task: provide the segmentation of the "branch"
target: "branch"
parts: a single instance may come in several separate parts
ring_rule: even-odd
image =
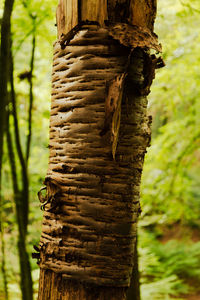
[[[18,44],[16,48],[15,47],[14,56],[15,56],[19,50],[20,50],[22,45],[25,41],[35,30],[36,27],[37,29],[39,26],[44,20],[48,15],[49,14],[45,14],[44,16],[35,23],[35,28],[32,28],[31,29],[22,39]]]
[[[29,102],[28,121],[28,135],[26,145],[26,166],[28,166],[28,161],[30,154],[30,149],[32,133],[32,113],[34,97],[33,92],[33,80],[34,64],[35,54],[36,40],[35,31],[33,32],[32,45],[32,51],[30,63],[30,71],[29,84],[30,85],[29,90]]]
[[[6,131],[7,145],[8,151],[8,155],[10,163],[11,173],[12,178],[13,190],[16,196],[17,193],[18,195],[19,190],[18,186],[17,171],[13,146],[10,130],[9,121],[10,113],[8,110],[7,114]]]

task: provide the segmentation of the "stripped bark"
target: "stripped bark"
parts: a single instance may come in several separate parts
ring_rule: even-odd
[[[126,299],[125,290],[130,284],[135,252],[137,218],[140,213],[139,194],[141,176],[145,152],[150,142],[150,120],[147,116],[147,97],[157,64],[160,60],[149,54],[149,48],[160,50],[150,19],[154,19],[155,11],[146,21],[144,28],[137,24],[125,24],[131,15],[130,10],[118,17],[112,12],[103,10],[103,16],[110,14],[110,20],[103,26],[101,17],[93,11],[93,19],[83,17],[84,8],[90,1],[82,1],[81,7],[77,6],[77,19],[82,21],[76,26],[69,17],[67,24],[64,15],[61,23],[61,15],[65,10],[64,3],[72,8],[69,1],[61,1],[57,12],[59,40],[54,44],[54,57],[52,81],[52,98],[50,128],[50,147],[49,167],[45,182],[47,193],[45,197],[38,193],[44,210],[43,227],[37,257],[41,270],[40,279],[39,300],[52,299]],[[114,12],[119,12],[119,3],[124,7],[129,2],[129,9],[134,7],[130,1],[108,1],[108,8],[112,3]],[[143,7],[137,5],[138,12]],[[115,21],[123,23],[116,26]],[[136,33],[131,38],[131,31]],[[93,289],[97,292],[94,298]]]

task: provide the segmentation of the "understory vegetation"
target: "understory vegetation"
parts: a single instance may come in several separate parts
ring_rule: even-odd
[[[149,114],[153,116],[151,145],[146,156],[142,180],[141,199],[142,212],[138,226],[140,283],[142,300],[150,300],[186,299],[191,300],[200,299],[200,189],[200,148],[200,16],[200,5],[198,0],[159,0],[158,5],[158,13],[155,30],[163,47],[163,58],[166,64],[165,68],[158,70],[149,97]],[[15,101],[17,114],[13,113],[13,104],[12,99],[7,105],[6,109],[8,116],[7,127],[9,131],[5,134],[2,179],[2,192],[0,214],[1,231],[0,276],[0,299],[6,299],[16,300],[21,299],[19,262],[17,241],[18,231],[16,206],[13,187],[13,171],[16,170],[16,181],[20,191],[23,186],[23,175],[19,153],[19,146],[16,142],[16,116],[19,129],[20,148],[26,164],[29,181],[29,222],[27,238],[27,250],[29,254],[32,272],[33,287],[36,295],[38,283],[39,270],[35,260],[31,259],[33,245],[37,245],[40,237],[42,217],[37,193],[43,184],[48,164],[48,140],[50,105],[51,73],[52,57],[52,45],[56,38],[55,13],[57,0],[42,2],[38,0],[16,0],[12,16],[12,47]],[[10,158],[10,150],[12,150],[14,161],[14,170]],[[0,19],[3,14],[3,3],[0,3]],[[30,153],[26,150],[30,142]],[[10,94],[12,94],[12,84],[10,84]]]

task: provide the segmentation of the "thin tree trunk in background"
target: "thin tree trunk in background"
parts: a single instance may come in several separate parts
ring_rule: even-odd
[[[12,51],[10,48],[10,79],[11,93],[12,113],[14,121],[14,131],[17,154],[20,164],[21,170],[22,186],[20,190],[17,177],[17,172],[16,168],[15,159],[10,131],[9,122],[6,129],[7,137],[7,141],[8,151],[10,163],[13,186],[14,200],[16,208],[16,214],[18,229],[18,247],[20,270],[20,284],[22,295],[23,300],[33,300],[33,292],[31,272],[31,268],[28,253],[26,247],[26,242],[28,222],[28,217],[29,187],[29,183],[27,171],[27,166],[24,157],[21,144],[20,137],[18,122],[18,117],[16,105],[16,101],[14,83],[13,73],[14,69],[13,64]]]
[[[11,20],[11,16],[13,8],[14,0],[5,0],[2,20],[1,27],[1,40],[0,61],[0,182],[1,180],[2,163],[3,147],[3,137],[5,122],[5,108],[8,100],[8,96],[7,85],[9,78],[9,66],[10,60],[9,62],[10,54],[10,42]]]
[[[6,251],[5,247],[4,232],[4,221],[2,212],[3,210],[3,202],[1,198],[0,203],[0,233],[1,251],[1,269],[3,280],[4,292],[5,300],[7,300],[9,299],[8,288],[7,271],[6,266]]]
[[[28,134],[26,146],[26,163],[28,167],[28,161],[30,154],[30,149],[32,134],[32,119],[33,103],[34,99],[33,90],[33,80],[34,64],[35,56],[36,40],[35,31],[34,29],[32,40],[32,48],[30,66],[30,71],[28,80],[29,82],[29,102],[28,121]]]
[[[0,208],[0,222],[1,244],[2,258],[1,267],[3,278],[5,295],[5,299],[8,300],[8,288],[7,283],[5,253],[5,248],[3,228],[2,209],[3,205],[2,200],[2,186],[1,182],[2,168],[3,146],[3,139],[5,123],[6,105],[8,100],[8,96],[7,85],[9,78],[9,66],[10,46],[10,42],[11,20],[11,16],[13,8],[14,0],[5,0],[4,5],[3,15],[1,21],[1,31],[0,66]]]
[[[33,87],[32,78],[34,66],[35,42],[35,27],[34,27],[30,68],[31,78],[29,79],[30,87],[30,92],[29,90],[30,97],[28,123],[29,132],[27,140],[27,144],[25,158],[24,157],[20,140],[20,136],[18,124],[17,110],[16,108],[14,84],[13,73],[13,62],[11,44],[11,16],[14,0],[5,0],[3,17],[1,27],[0,77],[0,188],[1,186],[1,174],[2,166],[3,144],[3,136],[5,124],[6,109],[6,105],[8,102],[8,94],[7,85],[10,80],[11,92],[11,99],[13,111],[12,110],[14,121],[14,130],[17,153],[19,159],[21,170],[22,188],[19,189],[15,159],[9,125],[9,114],[8,117],[8,123],[6,128],[7,138],[7,142],[11,171],[13,186],[14,199],[16,207],[16,213],[18,228],[18,247],[20,267],[20,271],[22,298],[24,300],[33,300],[33,293],[31,273],[31,268],[28,255],[26,248],[26,241],[28,222],[29,200],[29,184],[27,171],[28,165],[28,160],[30,152],[32,129],[32,124],[33,92]],[[5,293],[7,298],[7,284],[5,264],[5,257],[3,254],[2,271],[4,278]],[[1,223],[2,247],[2,253],[4,253],[3,232],[3,226]],[[35,25],[35,17],[33,17],[33,22]],[[1,196],[1,187],[0,189],[0,198]]]
[[[104,299],[126,300],[126,289],[130,286],[132,272],[136,276],[135,285],[138,289],[134,297],[139,297],[139,286],[137,270],[136,239],[136,229],[137,219],[140,212],[139,197],[139,190],[145,152],[150,140],[150,120],[147,116],[147,98],[153,78],[158,59],[150,55],[148,49],[152,48],[159,52],[161,48],[153,31],[153,27],[156,11],[156,1],[134,0],[85,0],[81,1],[61,0],[57,9],[58,40],[55,44],[52,81],[52,100],[50,126],[50,147],[49,168],[45,181],[47,192],[46,198],[39,191],[39,196],[44,212],[43,225],[38,254],[40,269],[39,300],[73,300]]]
[[[28,119],[28,134],[26,144],[26,150],[25,154],[27,169],[28,171],[28,162],[30,154],[30,150],[32,135],[32,122],[33,104],[34,100],[33,87],[34,67],[35,58],[36,40],[36,16],[30,13],[29,14],[30,19],[31,17],[33,27],[32,40],[32,47],[30,63],[30,71],[29,71],[27,79],[29,83],[29,100]],[[23,2],[25,8],[27,8],[26,4],[27,3]]]
[[[8,152],[11,170],[12,179],[14,195],[14,200],[16,208],[16,213],[18,229],[18,248],[20,268],[20,284],[22,295],[22,299],[25,300],[32,300],[33,298],[31,272],[30,264],[27,251],[26,248],[26,237],[24,225],[24,221],[22,205],[23,199],[23,191],[19,190],[16,167],[15,158],[9,126],[7,126],[6,130],[7,140]]]

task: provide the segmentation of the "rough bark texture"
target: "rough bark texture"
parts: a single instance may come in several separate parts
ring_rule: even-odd
[[[134,246],[134,266],[132,271],[131,282],[126,294],[126,300],[139,300],[141,299],[140,294],[140,278],[138,262],[138,254],[137,243],[137,239],[136,237],[136,242]]]
[[[49,270],[41,270],[40,276],[40,280],[39,299],[42,300],[46,299],[57,300],[116,300],[125,300],[125,288],[102,287],[93,285],[84,284],[77,281],[67,280],[63,278],[58,274]]]
[[[103,28],[99,19],[82,18],[84,9],[83,4],[87,7],[91,1],[82,1],[81,7],[78,5],[78,20],[86,21],[78,24],[75,29],[70,27],[76,25],[69,20],[68,34],[61,35],[62,29],[58,22],[58,36],[62,38],[54,44],[54,58],[52,82],[52,100],[50,126],[50,150],[49,167],[45,182],[47,193],[44,198],[41,191],[39,197],[44,211],[43,227],[37,257],[41,269],[39,299],[125,299],[125,290],[130,284],[133,265],[136,236],[136,223],[140,211],[139,198],[140,182],[145,152],[150,140],[150,132],[149,125],[151,120],[146,116],[147,99],[156,66],[159,61],[156,57],[149,56],[149,48],[160,50],[155,36],[152,32],[149,19],[145,21],[147,26],[143,28],[126,24],[118,24],[119,28],[114,28],[113,22],[127,22],[127,16],[131,16],[130,10],[119,19],[114,18],[119,8],[128,3],[131,10],[134,1],[107,1],[112,25],[108,23]],[[92,297],[92,289],[93,285],[97,295]],[[124,28],[128,29],[128,33],[123,39]],[[60,14],[63,0],[57,14],[57,19]],[[130,40],[131,32],[135,31],[135,35]],[[90,21],[99,21],[95,26]],[[115,14],[110,11],[112,6]],[[137,38],[142,34],[142,38]]]

